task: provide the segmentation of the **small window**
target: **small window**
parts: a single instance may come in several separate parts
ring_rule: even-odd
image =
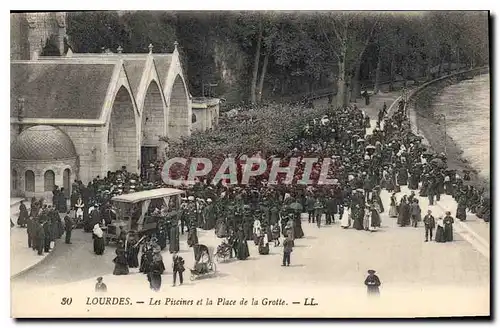
[[[33,171],[29,170],[25,172],[25,191],[28,192],[35,192],[35,175]]]
[[[55,184],[55,173],[51,170],[49,170],[45,172],[44,177],[44,191],[46,192],[53,191]]]
[[[197,122],[197,118],[195,114],[193,112],[192,117],[192,123],[196,123]]]

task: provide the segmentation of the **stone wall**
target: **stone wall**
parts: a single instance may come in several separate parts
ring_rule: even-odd
[[[66,35],[66,25],[65,23],[66,17],[65,13],[59,13],[50,12],[46,13],[17,13],[11,14],[11,59],[20,60],[27,60],[31,59],[35,50],[40,55],[46,43],[47,39],[53,38],[57,45],[61,54],[64,52],[64,38]]]
[[[137,138],[137,128],[135,118],[135,112],[129,95],[125,89],[121,89],[117,95],[112,109],[109,129],[107,140],[107,152],[105,158],[107,158],[106,164],[107,170],[114,171],[119,169],[123,166],[126,166],[128,171],[133,172],[138,172],[138,154],[139,142]]]
[[[195,131],[205,131],[206,129],[207,124],[206,119],[206,113],[207,109],[205,108],[193,108],[192,110],[193,116],[194,114],[196,118],[196,122],[192,123],[192,130]]]
[[[164,107],[160,92],[157,86],[153,82],[148,90],[144,103],[144,106],[142,114],[142,146],[159,146],[159,136],[165,136],[165,116]]]
[[[50,185],[45,191],[45,176],[49,170],[54,173],[54,185],[61,187],[65,187],[67,194],[71,192],[71,184],[73,180],[77,179],[77,158],[69,159],[55,161],[26,161],[16,160],[11,162],[11,179],[16,179],[17,189],[10,188],[12,196],[23,196],[29,198],[33,197],[33,196],[38,198],[43,197],[49,202],[52,200],[52,189]],[[26,191],[26,172],[31,170],[34,174],[34,191]],[[68,170],[69,174],[67,178],[64,182],[64,170]]]

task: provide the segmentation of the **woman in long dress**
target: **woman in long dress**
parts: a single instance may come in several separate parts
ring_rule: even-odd
[[[161,287],[162,281],[161,275],[164,269],[162,269],[162,262],[153,262],[151,265],[151,269],[147,274],[147,278],[150,285],[151,290],[155,291],[159,291]]]
[[[456,218],[460,220],[461,221],[465,221],[467,216],[466,211],[466,204],[463,198],[458,201],[458,204],[456,212]]]
[[[116,250],[115,252],[116,256],[113,261],[115,263],[115,267],[113,273],[113,275],[128,275],[129,271],[127,260],[125,253],[125,251],[120,245]]]
[[[371,223],[370,225],[371,218],[371,214],[370,210],[368,206],[366,206],[364,210],[363,225],[364,230],[369,231],[370,229]]]
[[[276,247],[280,245],[280,233],[281,233],[280,229],[279,224],[275,223],[277,224],[272,225],[271,228],[272,236],[271,240],[274,241],[274,246]]]
[[[401,200],[399,208],[398,221],[397,223],[402,227],[404,227],[410,224],[410,206],[408,203],[407,198],[408,197],[404,196]]]
[[[259,219],[255,219],[254,223],[253,224],[253,237],[254,243],[256,246],[259,245],[259,239],[261,235],[262,230],[261,223]]]
[[[370,206],[370,231],[375,231],[379,228],[381,227],[381,222],[380,215],[374,205]]]
[[[25,206],[23,201],[22,200],[19,206],[19,216],[17,222],[17,224],[21,227],[25,227],[27,223],[27,220],[29,216],[29,213],[26,206]]]
[[[357,204],[351,207],[352,218],[354,219],[353,226],[356,230],[363,230],[364,228],[363,224],[364,214],[364,209],[361,205]]]
[[[180,248],[179,241],[179,234],[180,236],[179,227],[177,223],[178,222],[173,222],[171,228],[170,227],[169,240],[169,251],[171,254],[175,252],[178,252]]]
[[[376,274],[375,276],[375,270],[368,270],[368,274],[369,274],[365,280],[364,284],[367,286],[367,290],[368,296],[378,296],[380,293],[379,288],[381,284],[380,280]]]
[[[155,269],[159,270],[159,273],[162,274],[165,270],[165,266],[162,257],[161,253],[161,249],[158,244],[155,244],[153,247],[152,268],[151,266],[150,271],[154,270]]]
[[[105,249],[104,234],[102,230],[99,225],[100,224],[95,224],[93,230],[93,241],[94,253],[97,255],[101,255],[103,254]]]
[[[139,251],[139,247],[138,242],[133,234],[130,233],[126,242],[126,252],[127,260],[129,268],[135,268],[139,267],[138,255]]]
[[[341,218],[340,222],[340,226],[345,229],[348,229],[351,225],[351,211],[348,211],[348,213],[343,213],[343,215]]]
[[[444,234],[444,224],[443,219],[444,218],[440,217],[436,220],[436,229],[435,242],[442,243],[446,242]]]
[[[218,238],[224,238],[228,237],[228,231],[226,223],[224,218],[223,217],[219,217],[219,219],[217,219],[215,230],[215,233]]]
[[[259,237],[259,245],[258,250],[259,254],[264,255],[268,255],[269,253],[269,242],[267,234],[263,234],[263,235]]]
[[[75,211],[76,218],[75,216],[76,222],[83,220],[83,211],[84,205],[83,201],[81,197],[79,197],[75,206],[76,208],[76,213]]]
[[[381,191],[379,187],[377,185],[377,187],[373,189],[372,199],[373,203],[377,204],[379,209],[380,214],[381,213],[384,213],[385,209],[384,208],[383,203],[381,199],[380,194]]]
[[[242,228],[240,227],[237,233],[237,258],[240,260],[246,260],[249,256],[250,255],[246,238]]]
[[[390,200],[391,201],[389,209],[389,217],[393,218],[397,218],[398,217],[397,204],[397,200],[396,193],[392,193]]]
[[[297,213],[293,221],[294,237],[299,239],[304,237],[304,233],[302,228],[301,223],[300,213]]]
[[[190,228],[188,234],[187,243],[189,247],[191,247],[197,244],[198,244],[198,240],[197,231],[196,225],[193,223]]]

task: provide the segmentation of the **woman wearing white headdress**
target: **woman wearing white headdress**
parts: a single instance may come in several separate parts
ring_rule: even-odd
[[[340,219],[340,226],[345,229],[348,229],[351,225],[351,211],[349,210],[348,209],[347,213],[343,213],[342,217]]]
[[[82,219],[83,217],[83,211],[84,205],[83,201],[81,197],[79,197],[76,204],[75,203],[76,211],[76,217],[77,221]]]
[[[261,235],[262,228],[261,227],[261,223],[259,219],[255,219],[253,226],[253,237],[255,245],[258,245],[259,243],[259,238]]]
[[[370,230],[371,222],[371,212],[369,208],[367,207],[365,207],[365,212],[364,216],[363,223],[364,230],[368,231]]]

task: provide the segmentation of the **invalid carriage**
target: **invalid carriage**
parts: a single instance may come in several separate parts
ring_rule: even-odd
[[[111,200],[113,208],[116,214],[116,219],[112,220],[106,227],[106,242],[117,242],[123,239],[129,231],[133,231],[140,236],[148,235],[157,231],[162,220],[169,220],[177,222],[180,218],[181,214],[181,198],[185,196],[185,191],[172,188],[160,188],[150,190],[137,192],[115,196]],[[163,207],[162,214],[159,213]]]

